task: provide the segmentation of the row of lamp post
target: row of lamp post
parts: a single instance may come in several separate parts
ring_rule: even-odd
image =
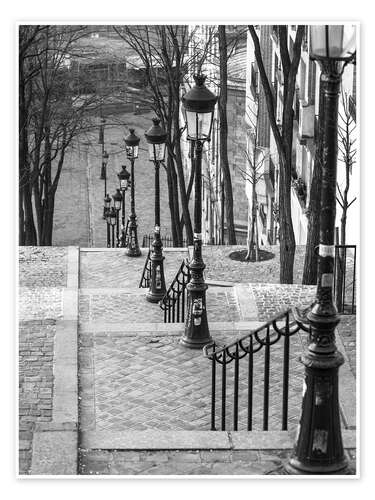
[[[335,330],[339,321],[333,298],[334,236],[336,201],[337,135],[338,104],[342,72],[346,63],[352,58],[355,47],[355,29],[348,25],[318,25],[310,27],[310,50],[311,58],[318,61],[322,72],[321,83],[324,87],[323,148],[321,208],[320,215],[320,238],[318,268],[318,280],[315,305],[307,317],[311,330],[307,353],[302,356],[305,372],[304,392],[299,431],[294,451],[284,470],[290,474],[344,474],[350,471],[344,454],[339,411],[338,386],[338,370],[344,359],[335,344]],[[212,341],[207,322],[206,299],[207,286],[203,274],[205,267],[202,255],[201,217],[202,213],[202,152],[204,143],[209,141],[217,97],[206,88],[204,75],[198,75],[191,90],[182,97],[182,105],[186,123],[188,140],[194,143],[195,178],[194,235],[193,257],[189,264],[191,279],[188,285],[188,310],[181,344],[190,348],[200,348]],[[149,149],[149,159],[155,165],[155,224],[151,258],[151,285],[146,299],[157,303],[165,294],[162,243],[160,236],[160,197],[159,174],[160,165],[164,160],[167,134],[160,124],[160,119],[154,118],[152,126],[145,134]],[[113,238],[116,213],[116,205],[109,210]],[[134,180],[134,159],[133,155],[131,176]],[[131,132],[129,142],[136,144]],[[132,212],[135,221],[134,206]]]
[[[131,173],[127,172],[126,165],[122,165],[122,169],[117,175],[119,182],[119,187],[111,198],[107,192],[107,167],[109,156],[104,147],[104,127],[105,121],[103,118],[99,131],[99,143],[102,144],[102,160],[101,177],[104,181],[104,202],[103,217],[106,221],[107,225],[107,247],[128,247],[127,255],[134,257],[141,256],[141,251],[138,244],[137,225],[137,219],[135,209],[135,188],[134,163],[138,156],[139,144],[140,140],[135,134],[133,129],[129,129],[129,134],[124,138],[126,154],[131,163]],[[129,235],[127,239],[126,228],[125,209],[126,191],[131,187],[131,206],[128,231]],[[121,224],[120,221],[120,210],[121,212]]]

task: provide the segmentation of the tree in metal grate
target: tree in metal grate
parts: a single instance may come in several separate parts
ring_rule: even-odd
[[[262,428],[266,432],[269,428],[270,385],[271,347],[280,341],[282,342],[282,381],[281,404],[281,430],[288,430],[289,368],[290,362],[290,338],[300,330],[309,331],[302,323],[296,322],[292,310],[287,310],[271,319],[259,327],[228,345],[221,346],[211,343],[203,348],[204,356],[212,361],[211,393],[211,430],[226,430],[227,424],[227,401],[228,365],[234,362],[233,375],[233,430],[237,432],[239,424],[239,401],[240,397],[239,384],[244,384],[245,400],[246,427],[248,431],[253,430],[254,395],[254,370],[256,358],[259,352],[264,352],[263,379],[263,405]],[[247,379],[244,383],[240,376],[240,360],[247,357]],[[221,388],[217,386],[218,369],[221,365]],[[221,405],[217,408],[217,398],[221,391]],[[217,410],[219,410],[219,426],[217,427]]]
[[[190,271],[186,260],[183,260],[176,275],[162,300],[160,302],[160,306],[164,313],[164,323],[176,323],[185,321],[185,314],[187,303],[187,294],[186,287],[190,280]]]
[[[139,284],[139,288],[148,288],[150,287],[151,277],[151,247],[148,252],[143,270],[141,279]]]

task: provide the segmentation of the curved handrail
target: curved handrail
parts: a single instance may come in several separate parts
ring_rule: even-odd
[[[187,259],[184,259],[179,268],[166,293],[159,303],[160,308],[164,311],[164,322],[182,322],[185,318],[186,302],[187,298],[186,288],[187,284],[190,280],[190,272]]]
[[[213,343],[209,343],[203,347],[203,355],[211,361],[214,355],[219,362],[218,356],[224,352],[230,357],[229,362],[233,359],[230,349],[235,348],[238,343],[242,350],[247,352],[245,342],[251,335],[260,345],[272,345],[278,341],[281,337],[286,335],[285,330],[277,326],[277,322],[285,318],[288,314],[293,316],[293,321],[289,323],[289,331],[288,336],[292,336],[300,330],[309,331],[303,323],[299,321],[300,316],[297,315],[297,311],[302,311],[295,307],[294,307],[275,315],[255,329],[248,332],[242,336],[237,338],[227,345],[221,346],[214,345],[219,348],[213,350]],[[272,326],[273,332],[270,333],[270,341],[266,342],[259,334],[265,329],[266,329]],[[313,306],[309,305],[307,309],[311,308]],[[253,348],[252,353],[257,351]],[[293,330],[290,328],[294,326]]]

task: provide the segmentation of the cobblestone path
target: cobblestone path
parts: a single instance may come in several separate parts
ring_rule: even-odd
[[[106,224],[103,218],[104,180],[100,180],[101,166],[101,147],[98,143],[98,128],[76,140],[65,161],[56,195],[56,206],[54,220],[53,245],[77,245],[81,247],[106,247]],[[144,116],[127,113],[114,116],[108,116],[105,131],[105,148],[109,155],[107,170],[107,191],[111,197],[119,186],[117,175],[124,163],[130,172],[130,165],[125,155],[123,137],[128,134],[129,127],[135,127],[135,132],[141,139],[138,158],[135,163],[135,196],[139,242],[140,246],[144,234],[152,233],[154,225],[154,168],[148,157],[147,145],[143,134],[152,124],[153,113]],[[170,235],[170,215],[168,199],[166,172],[162,167],[160,171],[161,229],[162,235]],[[130,209],[130,188],[126,194],[126,219]]]
[[[180,331],[153,331],[154,325],[163,323],[163,315],[158,305],[148,303],[144,296],[147,291],[137,288],[145,257],[137,259],[127,258],[122,250],[100,252],[81,252],[80,279],[80,348],[81,430],[109,430],[113,431],[157,429],[164,430],[196,430],[209,429],[211,364],[203,357],[202,352],[186,349],[179,344]],[[210,286],[207,293],[208,315],[209,323],[241,321],[241,312],[233,287]],[[282,361],[281,345],[275,345],[271,350],[271,365],[270,428],[279,429],[281,409],[280,392]],[[297,361],[302,346],[299,335],[292,339],[291,365],[292,377],[290,391],[290,424],[295,427],[300,409],[302,365]],[[262,415],[262,399],[263,355],[259,355],[255,364],[255,372],[260,381],[255,380],[254,405],[254,428],[261,429]],[[171,280],[186,252],[166,251],[165,263],[167,282]],[[245,332],[222,328],[211,333],[217,343],[228,343]],[[228,428],[232,425],[233,366],[228,366],[227,408]],[[240,428],[244,428],[246,420],[246,392],[245,381],[247,377],[244,372],[240,386]],[[292,298],[307,303],[310,290],[301,287]],[[149,323],[149,329],[136,327],[140,324]],[[218,374],[218,388],[221,381]]]
[[[100,332],[93,334],[82,334],[81,363],[85,367],[82,373],[83,392],[81,430],[102,430],[119,432],[129,430],[210,430],[211,363],[204,358],[201,351],[188,350],[180,345],[178,336],[144,336],[134,331],[132,336],[110,332]],[[270,401],[269,429],[280,430],[281,426],[282,348],[277,344],[271,350]],[[296,358],[302,347],[297,337],[292,342],[290,370],[293,374],[289,395],[290,423],[292,429],[296,425],[300,409],[302,366]],[[254,430],[262,430],[263,406],[263,355],[258,355],[254,365]],[[239,408],[239,430],[246,430],[247,406],[247,362],[240,367]],[[233,389],[233,364],[227,366],[227,398],[226,403],[227,429],[232,429]],[[232,331],[210,332],[216,340],[223,343],[231,341],[239,333]],[[217,401],[220,406],[221,373],[217,375]],[[216,411],[218,426],[220,407]]]

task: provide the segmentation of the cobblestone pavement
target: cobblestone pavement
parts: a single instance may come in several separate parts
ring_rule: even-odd
[[[50,421],[52,417],[53,367],[55,328],[56,320],[62,317],[62,291],[67,281],[67,249],[55,247],[21,247],[19,253],[19,337],[19,474],[28,474],[31,463],[31,452],[34,428],[36,423]]]
[[[67,249],[56,247],[19,247],[19,286],[24,287],[62,287],[66,286],[66,261]]]
[[[81,430],[106,430],[112,431],[158,429],[163,430],[210,430],[211,362],[202,356],[202,350],[189,350],[179,344],[179,338],[174,336],[151,337],[138,336],[136,331],[132,337],[113,333],[81,334],[82,345],[80,352],[82,399]],[[269,429],[281,430],[281,406],[283,350],[280,342],[271,347]],[[289,392],[289,422],[294,428],[299,417],[303,367],[298,361],[298,355],[301,351],[301,340],[296,336],[291,339],[291,380]],[[254,360],[254,393],[253,430],[262,430],[264,352],[260,351]],[[240,365],[239,406],[239,430],[245,430],[247,419],[247,361]],[[226,429],[232,429],[233,413],[233,363],[227,366]],[[237,331],[210,332],[216,342],[228,343],[238,335]],[[221,371],[218,367],[217,382],[217,421],[220,426],[221,390]]]
[[[120,289],[138,288],[148,251],[148,249],[142,249],[142,256],[135,258],[130,258],[126,256],[126,250],[118,249],[102,251],[97,252],[93,251],[81,251],[80,264],[80,289],[99,288],[111,288]],[[164,269],[165,275],[166,283],[167,287],[174,277],[182,261],[188,255],[186,249],[181,249],[181,251],[174,251],[164,250]]]
[[[233,260],[229,257],[230,253],[246,248],[243,246],[205,246],[203,249],[203,257],[206,264],[206,279],[227,281],[226,280],[238,283],[280,283],[280,267],[279,246],[264,246],[263,249],[273,253],[275,257],[267,261],[257,262],[241,262]],[[302,283],[303,266],[305,251],[305,246],[297,246],[296,249],[294,269],[294,283]]]
[[[31,453],[33,433],[36,423],[50,421],[52,417],[53,364],[53,352],[55,329],[55,320],[37,321],[22,321],[19,326],[19,474],[27,474],[31,464]]]
[[[298,285],[290,285],[268,284],[252,284],[252,288],[258,311],[258,316],[260,321],[266,321],[272,316],[279,312],[300,304],[306,306],[310,304],[314,301],[316,290],[316,286]]]
[[[87,475],[103,474],[108,475],[255,475],[278,474],[282,465],[291,454],[291,450],[200,450],[142,451],[97,450],[93,451],[84,451],[81,455],[80,474]],[[347,450],[346,455],[351,464],[355,466],[355,450]]]

